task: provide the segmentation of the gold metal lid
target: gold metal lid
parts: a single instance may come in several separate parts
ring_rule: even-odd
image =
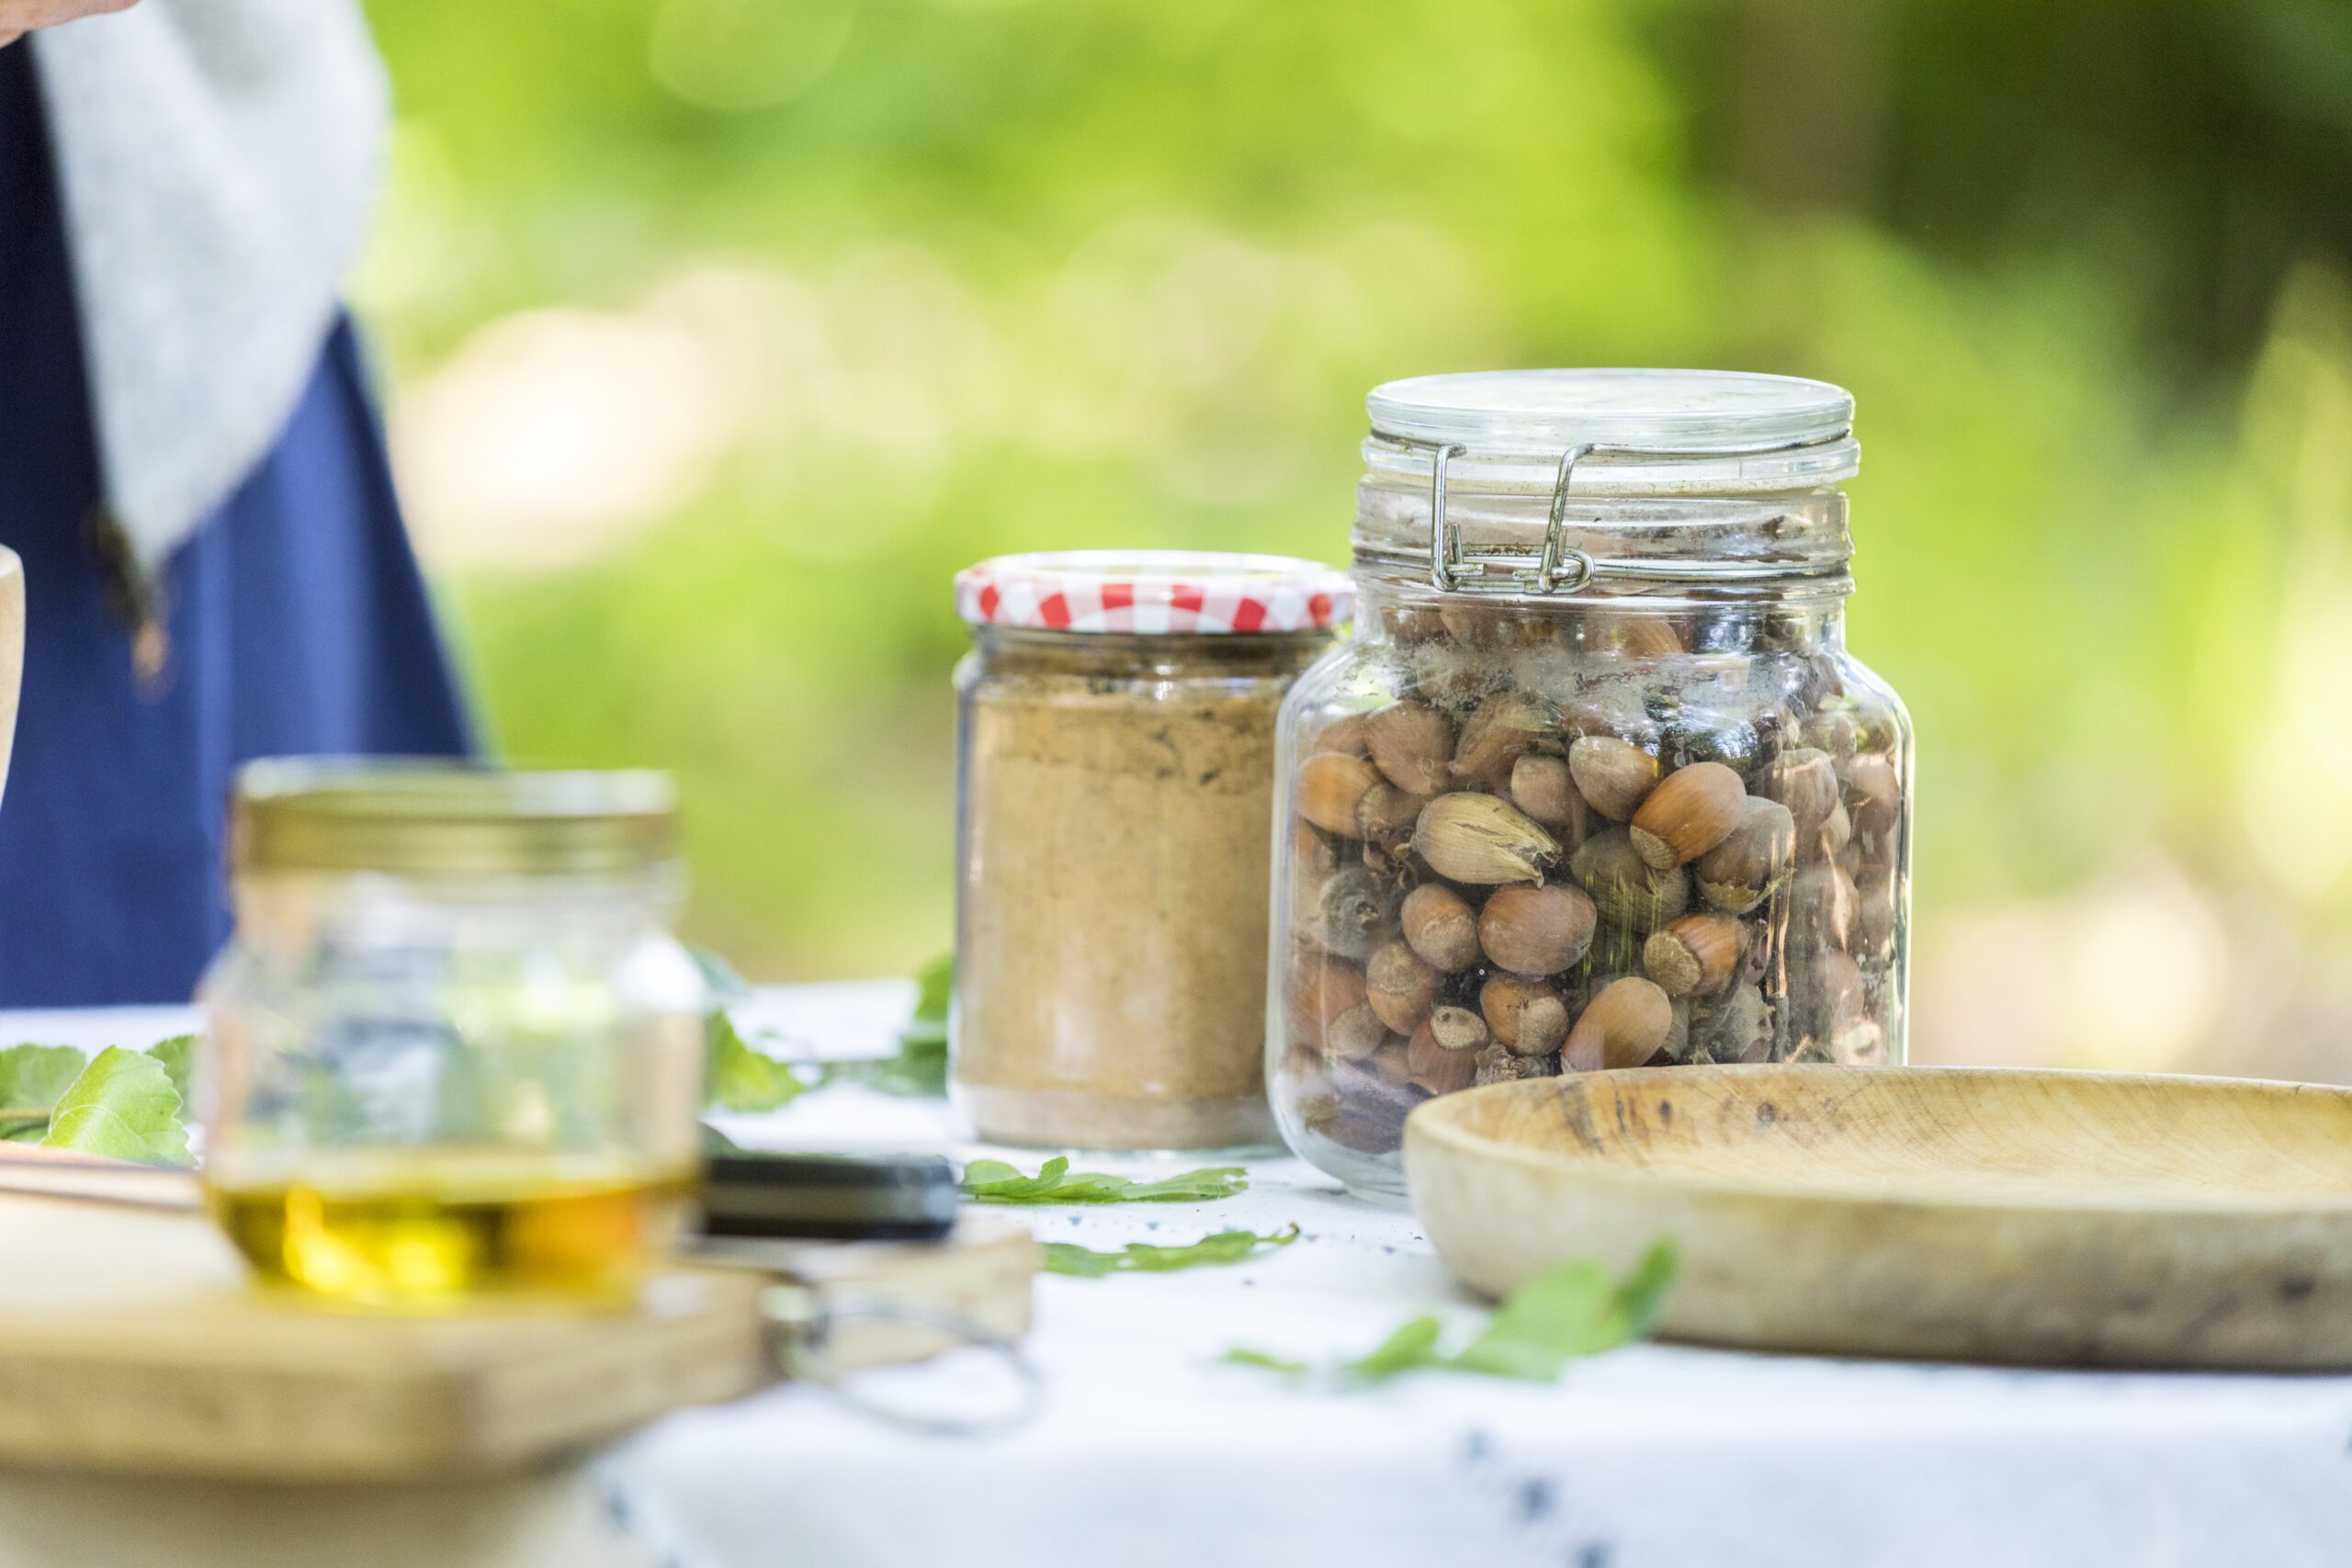
[[[238,773],[230,829],[231,863],[238,872],[371,872],[412,875],[615,875],[653,870],[675,859],[675,795],[668,775],[648,771],[512,771],[433,759],[287,758],[254,761]]]

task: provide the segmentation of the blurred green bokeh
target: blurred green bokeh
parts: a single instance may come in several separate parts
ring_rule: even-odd
[[[416,521],[494,736],[514,759],[672,767],[689,801],[695,935],[761,977],[904,972],[948,939],[955,568],[1006,548],[1150,544],[1343,554],[1366,388],[1401,374],[1510,365],[1711,365],[1819,375],[1855,390],[1865,452],[1851,641],[1910,701],[1922,741],[1920,1025],[1927,1054],[2345,1073],[2352,1025],[2352,10],[2329,3],[1763,0],[1611,5],[1504,0],[381,0],[373,8],[401,102],[393,182],[359,294],[395,385],[395,442]]]

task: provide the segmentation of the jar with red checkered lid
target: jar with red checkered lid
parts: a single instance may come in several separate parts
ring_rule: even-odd
[[[974,649],[959,670],[958,961],[950,1026],[951,1092],[984,1138],[1040,1146],[1109,1149],[1252,1148],[1276,1142],[1263,1081],[1268,902],[1272,860],[1277,712],[1291,683],[1331,646],[1353,597],[1347,577],[1315,562],[1255,555],[1082,551],[999,558],[967,569],[956,581],[956,607],[973,629]]]
[[[1285,1138],[1298,1153],[1370,1197],[1402,1199],[1406,1117],[1422,1100],[1493,1082],[1575,1072],[1792,1060],[1869,1064],[1903,1058],[1907,964],[1912,730],[1901,702],[1845,646],[1851,549],[1844,484],[1858,469],[1850,396],[1827,383],[1776,376],[1670,370],[1556,370],[1427,377],[1375,389],[1352,544],[1358,600],[1351,641],[1294,686],[1283,714],[1281,837],[1272,925],[1269,1091]]]

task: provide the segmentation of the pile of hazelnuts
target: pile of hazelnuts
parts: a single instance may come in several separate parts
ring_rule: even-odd
[[[1681,1064],[1881,1060],[1899,1026],[1904,777],[1894,727],[1825,706],[1780,705],[1728,747],[1625,719],[1622,703],[1558,701],[1520,683],[1427,694],[1408,682],[1398,701],[1331,717],[1307,740],[1289,786],[1288,963],[1283,975],[1275,1086],[1315,1134],[1369,1154],[1396,1147],[1405,1113],[1422,1100],[1481,1084],[1566,1072]]]

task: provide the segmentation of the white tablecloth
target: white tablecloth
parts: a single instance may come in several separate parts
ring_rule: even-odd
[[[1237,1267],[1091,1280],[1042,1277],[1031,1353],[1049,1382],[1048,1406],[1023,1430],[978,1441],[912,1437],[850,1412],[820,1389],[791,1388],[662,1421],[599,1458],[599,1480],[615,1517],[680,1567],[953,1568],[1461,1562],[1572,1568],[1904,1563],[1905,1568],[2232,1562],[2282,1568],[2352,1562],[2352,1379],[2078,1373],[1824,1360],[1643,1345],[1573,1365],[1556,1387],[1424,1373],[1362,1393],[1306,1392],[1216,1359],[1238,1344],[1316,1360],[1362,1352],[1408,1315],[1435,1310],[1468,1326],[1481,1311],[1454,1287],[1408,1215],[1355,1202],[1298,1161],[1254,1161],[1250,1191],[1225,1202],[1020,1211],[1045,1235],[1110,1247],[1128,1240],[1182,1241],[1227,1226],[1302,1226],[1298,1244]],[[970,1153],[941,1107],[839,1088],[806,1097],[778,1114],[721,1123],[747,1145]],[[842,986],[763,993],[754,1017],[846,1054],[884,1048],[906,989]],[[184,1026],[178,1014],[0,1015],[0,1038],[141,1043]],[[954,1359],[868,1379],[871,1391],[914,1403],[977,1393],[992,1367]],[[1198,1162],[1099,1159],[1083,1164],[1140,1175]]]

